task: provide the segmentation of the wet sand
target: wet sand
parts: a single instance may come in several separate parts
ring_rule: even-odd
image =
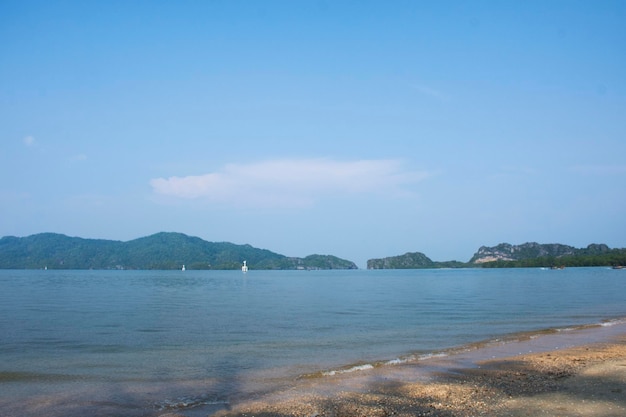
[[[409,416],[573,416],[626,416],[626,333],[622,327],[604,341],[584,344],[576,343],[585,340],[584,333],[572,336],[572,342],[562,335],[549,336],[512,343],[482,347],[447,357],[390,366],[349,374],[298,381],[289,389],[233,403],[228,409],[215,413],[214,417],[266,417],[300,416],[304,417]],[[554,342],[561,345],[549,348]],[[523,350],[519,354],[513,350]],[[178,414],[165,414],[170,417]]]

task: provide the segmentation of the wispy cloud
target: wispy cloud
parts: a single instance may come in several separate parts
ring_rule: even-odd
[[[626,165],[578,165],[571,168],[574,172],[582,174],[591,175],[615,175],[626,174]]]
[[[405,169],[402,162],[397,160],[370,160],[340,161],[329,159],[279,159],[247,164],[231,164],[224,166],[221,170],[201,175],[152,179],[150,183],[155,193],[180,199],[204,199],[214,202],[238,205],[298,207],[311,205],[320,198],[329,195],[347,195],[375,193],[389,195],[396,195],[408,192],[407,187],[432,175],[425,171],[414,171]]]
[[[442,102],[448,101],[449,97],[444,93],[440,91],[424,85],[418,84],[411,84],[411,88],[423,95],[430,97]]]
[[[18,205],[22,204],[31,198],[31,194],[24,192],[0,191],[0,204],[8,206],[13,205]]]
[[[30,147],[34,147],[38,144],[37,143],[34,137],[29,135],[29,136],[24,137],[22,140],[25,146]]]
[[[72,161],[78,162],[82,161],[86,161],[88,158],[86,154],[75,154],[77,155],[73,155],[70,159]]]
[[[505,165],[501,167],[502,174],[517,175],[522,175],[526,176],[539,174],[539,171],[535,168],[530,166],[524,165]]]

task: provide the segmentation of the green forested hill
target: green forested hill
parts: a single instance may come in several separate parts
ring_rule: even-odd
[[[367,261],[367,269],[405,269],[438,268],[479,267],[485,268],[512,267],[558,267],[603,266],[621,266],[626,265],[626,249],[611,249],[605,244],[591,244],[584,248],[578,248],[561,244],[541,244],[534,242],[517,245],[502,243],[493,247],[481,246],[468,263],[454,261],[440,262],[433,261],[421,252],[411,252],[401,255],[378,259],[371,259]]]
[[[611,266],[624,265],[626,261],[626,249],[611,249],[605,244],[591,244],[584,248],[576,248],[568,245],[558,244],[540,244],[533,241],[519,245],[514,245],[503,243],[493,247],[481,247],[474,255],[470,261],[471,264],[489,268],[498,267],[550,267],[565,266],[569,267],[586,266]]]
[[[419,252],[412,252],[402,255],[376,259],[371,259],[367,261],[367,269],[409,269],[430,268],[434,268],[434,262],[424,254]]]
[[[367,261],[367,269],[414,269],[437,268],[455,268],[468,266],[462,262],[452,261],[441,262],[433,261],[422,252],[409,252],[402,255],[376,259],[371,259]]]
[[[185,265],[187,269],[239,269],[245,259],[250,269],[355,269],[356,265],[352,262],[331,256],[314,255],[304,258],[287,257],[264,249],[255,248],[249,245],[238,245],[226,242],[210,242],[183,234],[164,232],[126,242],[70,237],[61,234],[45,233],[20,238],[11,236],[0,239],[0,269],[40,269],[46,267],[52,269],[178,269]]]

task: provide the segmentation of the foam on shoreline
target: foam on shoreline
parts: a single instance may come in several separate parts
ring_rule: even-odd
[[[300,375],[297,379],[306,379],[337,376],[371,370],[390,366],[422,363],[425,369],[430,369],[438,363],[444,363],[456,362],[472,366],[467,361],[475,361],[512,356],[520,354],[560,349],[566,347],[579,346],[603,341],[615,334],[626,333],[626,318],[611,318],[598,323],[577,325],[559,328],[549,328],[533,331],[519,332],[461,346],[453,347],[434,352],[417,352],[396,358],[366,363],[349,364],[338,368],[324,370],[309,374]]]
[[[350,409],[358,411],[356,415],[362,415],[364,408],[373,404],[385,404],[392,409],[394,401],[405,401],[400,409],[410,406],[418,407],[434,392],[439,390],[438,395],[445,395],[443,408],[455,402],[463,406],[513,406],[529,393],[551,392],[564,376],[573,376],[586,363],[598,364],[612,357],[603,353],[603,345],[620,344],[616,358],[623,361],[626,357],[624,342],[626,338],[626,320],[616,319],[593,325],[587,325],[518,334],[461,347],[435,354],[415,355],[410,358],[350,366],[332,371],[326,371],[295,382],[289,389],[231,404],[231,410],[216,412],[216,416],[242,416],[251,411],[280,415],[310,415],[311,409],[314,415],[323,407],[342,411],[339,415],[351,416]],[[453,381],[473,381],[471,391],[464,392],[465,386]],[[530,363],[550,368],[544,374]],[[615,365],[618,373],[626,363]],[[505,384],[504,395],[497,384]],[[475,415],[495,415],[486,409],[485,413]],[[618,388],[613,387],[611,393],[617,393]],[[407,395],[408,388],[415,397]],[[624,407],[618,402],[616,407]]]
[[[436,385],[442,376],[481,368],[481,362],[541,352],[556,352],[568,348],[606,342],[620,335],[626,335],[626,318],[615,318],[597,323],[518,333],[433,352],[413,352],[403,356],[386,358],[379,361],[363,362],[325,369],[309,374],[296,374],[275,369],[269,378],[267,373],[250,377],[241,375],[229,381],[231,394],[223,395],[223,391],[214,391],[213,386],[224,387],[224,381],[206,381],[200,384],[196,381],[162,381],[141,391],[129,392],[129,399],[134,398],[133,402],[108,402],[106,407],[110,415],[160,416],[173,413],[187,417],[196,417],[226,413],[255,401],[270,401],[287,399],[305,395],[334,396],[343,390],[365,393],[375,380],[384,385],[389,380],[395,380]],[[41,415],[36,410],[46,409],[49,415],[79,416],[104,407],[95,393],[80,395],[81,402],[77,402],[77,393],[68,391],[67,396],[36,396],[21,404],[0,404],[4,416]],[[27,382],[32,375],[8,374],[3,375],[8,384]],[[80,382],[72,380],[53,381],[59,383],[76,384]],[[137,401],[143,398],[151,402],[145,403]]]

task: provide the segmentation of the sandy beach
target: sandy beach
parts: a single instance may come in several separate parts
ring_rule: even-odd
[[[241,402],[217,413],[215,417],[239,417],[300,416],[304,417],[411,416],[590,416],[605,417],[626,415],[626,334],[621,334],[606,342],[477,361],[458,367],[458,362],[446,364],[444,358],[436,365],[447,369],[425,379],[417,370],[423,368],[423,364],[410,363],[379,368],[323,380],[299,381],[294,388]],[[173,417],[177,414],[166,414],[162,416]]]

